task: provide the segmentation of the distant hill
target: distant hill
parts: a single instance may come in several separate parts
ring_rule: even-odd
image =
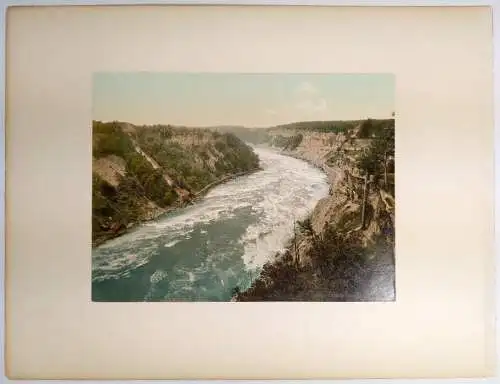
[[[239,126],[228,126],[206,127],[208,129],[222,133],[232,133],[244,141],[254,144],[272,143],[276,141],[276,137],[279,135],[278,142],[284,143],[281,137],[293,136],[300,132],[304,133],[311,132],[336,133],[345,133],[354,132],[361,137],[367,138],[377,134],[383,129],[394,122],[394,119],[364,119],[362,120],[347,120],[315,121],[303,121],[277,125],[263,128],[258,128]]]
[[[267,128],[253,128],[241,126],[219,126],[217,127],[209,127],[208,129],[221,133],[231,133],[246,142],[254,144],[260,144],[268,142],[271,139]]]
[[[304,121],[278,125],[269,128],[273,130],[279,129],[284,130],[294,130],[307,131],[331,133],[346,133],[355,129],[361,128],[372,131],[371,133],[374,133],[378,129],[389,124],[395,120],[393,119],[372,119],[353,120],[342,120],[320,121]]]

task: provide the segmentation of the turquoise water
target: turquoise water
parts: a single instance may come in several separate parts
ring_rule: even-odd
[[[258,275],[263,264],[281,251],[293,232],[293,222],[306,216],[314,207],[319,199],[327,195],[328,187],[326,176],[319,170],[300,160],[285,156],[266,148],[256,148],[263,170],[228,182],[213,189],[200,201],[194,205],[141,226],[129,233],[95,248],[92,254],[92,301],[230,301],[234,287],[247,288]]]

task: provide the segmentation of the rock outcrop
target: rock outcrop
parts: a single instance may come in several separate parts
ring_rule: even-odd
[[[334,133],[313,131],[305,126],[288,133],[288,138],[301,134],[301,143],[292,150],[287,149],[287,140],[283,140],[283,129],[274,131],[279,140],[269,140],[272,145],[280,142],[285,154],[306,160],[323,169],[328,176],[331,186],[329,196],[319,201],[309,218],[302,222],[285,253],[277,256],[275,261],[264,266],[261,276],[249,289],[234,296],[237,301],[285,300],[352,301],[382,301],[393,300],[395,296],[394,277],[395,270],[394,251],[395,220],[394,177],[393,153],[394,149],[394,120],[376,121],[370,120],[353,124],[350,128]]]

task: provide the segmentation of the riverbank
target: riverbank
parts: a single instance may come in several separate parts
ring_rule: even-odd
[[[383,170],[373,152],[380,149],[380,142],[373,146],[365,141],[355,142],[344,152],[345,138],[309,139],[306,133],[302,144],[294,151],[282,151],[281,154],[303,160],[327,173],[330,186],[329,195],[318,202],[309,217],[297,225],[298,231],[292,234],[285,252],[276,255],[275,260],[264,265],[258,279],[244,292],[236,291],[232,301],[391,301],[395,299],[394,228],[394,199],[392,195],[392,204],[388,204],[387,177],[379,173],[372,174],[370,180],[355,176],[360,174],[359,164],[364,155],[374,159],[370,166]],[[393,140],[387,138],[388,145],[393,145]],[[314,146],[309,144],[315,140]]]
[[[168,215],[150,224],[143,225],[121,239],[94,250],[92,254],[92,296],[95,301],[180,301],[227,302],[231,299],[233,289],[238,285],[245,289],[256,277],[248,270],[258,268],[281,250],[291,231],[290,226],[295,219],[305,217],[319,199],[327,195],[328,183],[322,172],[306,163],[263,148],[256,148],[255,152],[261,160],[262,171],[222,183],[197,203],[173,215]]]
[[[295,153],[291,151],[281,151],[280,153],[284,155],[298,159],[304,161],[318,169],[321,169],[326,175],[328,177],[329,183],[332,188],[335,187],[336,182],[343,170],[338,167],[336,168],[328,166],[324,160],[316,161],[303,155]]]
[[[179,200],[173,205],[167,208],[155,208],[155,210],[150,213],[148,218],[137,222],[130,223],[126,228],[122,228],[115,232],[108,233],[99,238],[95,239],[92,243],[92,249],[93,249],[111,240],[122,236],[134,230],[142,224],[157,220],[163,216],[177,212],[182,209],[195,204],[207,194],[212,189],[224,183],[239,177],[245,176],[263,170],[263,168],[259,166],[259,167],[238,173],[225,176],[209,184],[194,194],[187,200]]]
[[[164,214],[185,206],[186,202],[192,199],[194,194],[213,182],[242,171],[252,170],[259,165],[259,159],[250,146],[231,134],[221,134],[203,129],[163,126],[138,126],[121,122],[105,122],[93,121],[92,174],[92,233],[91,242],[95,246],[125,233],[137,223],[153,220]]]
[[[210,190],[219,185],[226,182],[234,179],[238,177],[249,175],[256,172],[263,170],[260,166],[253,169],[248,170],[226,176],[220,179],[213,182],[206,186],[201,190],[195,193],[193,197],[188,204],[193,204],[198,200],[206,195]]]
[[[266,263],[263,267],[260,275],[247,290],[242,291],[237,287],[230,302],[250,301],[263,300],[261,296],[267,284],[272,283],[272,279],[277,280],[284,277],[291,280],[289,286],[293,285],[292,281],[299,278],[298,268],[287,268],[291,264],[295,266],[300,264],[299,258],[300,254],[299,248],[303,248],[303,244],[304,239],[300,233],[295,232],[291,234],[284,246],[284,251],[276,254],[274,261]],[[338,177],[341,173],[341,169],[335,169],[328,166],[325,161],[315,161],[308,157],[295,151],[285,150],[273,147],[269,148],[278,149],[280,154],[289,157],[303,161],[307,163],[315,168],[324,172],[327,177],[329,186],[329,195],[333,194]],[[311,213],[304,219],[302,223],[310,223],[313,215],[323,201],[329,197],[325,197],[319,200]],[[284,300],[279,295],[271,295],[268,300],[277,301]]]

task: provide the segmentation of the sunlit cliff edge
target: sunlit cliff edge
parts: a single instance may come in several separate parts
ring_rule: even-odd
[[[306,220],[296,223],[296,230],[285,251],[277,255],[275,260],[265,265],[259,278],[245,292],[235,289],[233,301],[391,301],[395,299],[395,203],[394,150],[395,126],[394,119],[380,120],[341,122],[316,122],[292,124],[256,131],[253,137],[249,131],[244,132],[246,139],[280,148],[282,153],[309,161],[324,170],[331,185],[329,195],[318,203],[311,215]]]

